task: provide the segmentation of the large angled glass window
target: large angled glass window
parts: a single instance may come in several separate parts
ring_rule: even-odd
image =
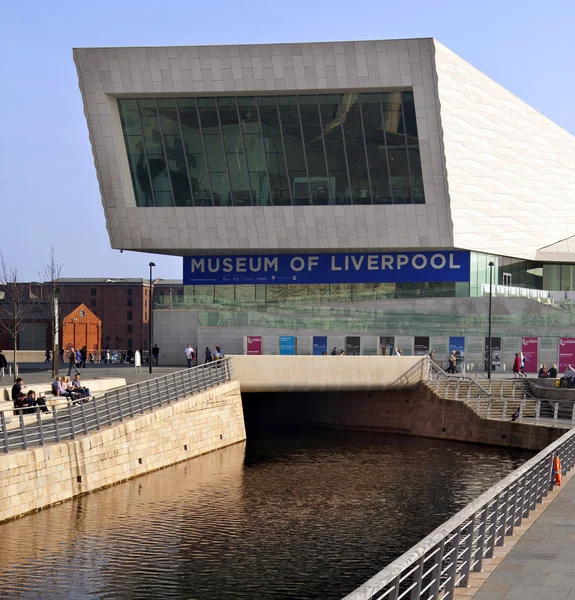
[[[127,156],[137,206],[246,206],[356,204],[386,204],[425,203],[413,92],[409,91],[284,95],[122,99],[118,100]]]

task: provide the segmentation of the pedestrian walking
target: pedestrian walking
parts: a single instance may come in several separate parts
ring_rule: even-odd
[[[72,375],[72,370],[74,370],[76,374],[80,374],[80,372],[77,367],[76,353],[72,347],[69,352],[69,367],[68,376]]]
[[[81,359],[80,364],[80,368],[85,368],[86,366],[87,354],[87,348],[85,345],[80,351],[80,357]]]
[[[213,358],[213,356],[211,351],[208,346],[207,348],[206,346],[205,353],[205,364],[212,362]]]
[[[521,374],[521,359],[519,353],[516,353],[515,356],[513,366],[514,378],[515,376],[515,378],[523,376]]]
[[[193,366],[193,362],[195,358],[195,352],[191,345],[189,344],[188,344],[184,351],[185,353],[186,358],[188,366],[189,369]]]
[[[453,350],[450,355],[449,358],[449,365],[448,372],[454,374],[458,373],[457,372],[457,358],[455,350]]]

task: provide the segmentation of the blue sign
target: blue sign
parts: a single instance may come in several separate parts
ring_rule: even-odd
[[[470,253],[466,251],[408,252],[328,254],[216,256],[185,256],[183,262],[183,285],[204,284],[297,284],[411,282],[468,282],[470,278]]]
[[[314,336],[313,339],[313,352],[312,350],[313,355],[322,355],[325,351],[327,354],[327,336]]]
[[[454,336],[449,338],[449,352],[454,351],[459,352],[463,355],[465,351],[465,337]]]
[[[280,336],[279,341],[279,355],[295,355],[295,336]]]

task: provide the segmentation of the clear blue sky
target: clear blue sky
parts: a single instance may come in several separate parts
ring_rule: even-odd
[[[571,0],[481,0],[353,0],[268,0],[199,2],[187,0],[99,0],[95,2],[31,0],[3,2],[0,20],[0,89],[0,247],[7,261],[18,266],[24,279],[35,279],[47,261],[50,245],[55,244],[57,259],[64,264],[63,277],[146,277],[151,257],[157,265],[157,277],[181,278],[181,259],[110,250],[72,53],[72,47],[261,43],[434,37],[566,129],[575,134],[575,3]]]

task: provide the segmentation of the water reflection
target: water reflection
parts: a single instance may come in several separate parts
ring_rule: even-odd
[[[475,446],[397,436],[304,429],[277,432],[273,437],[254,436],[246,447],[240,444],[0,526],[0,600],[80,600],[85,598],[113,600],[198,599],[280,599],[341,598],[522,462],[528,455]]]

